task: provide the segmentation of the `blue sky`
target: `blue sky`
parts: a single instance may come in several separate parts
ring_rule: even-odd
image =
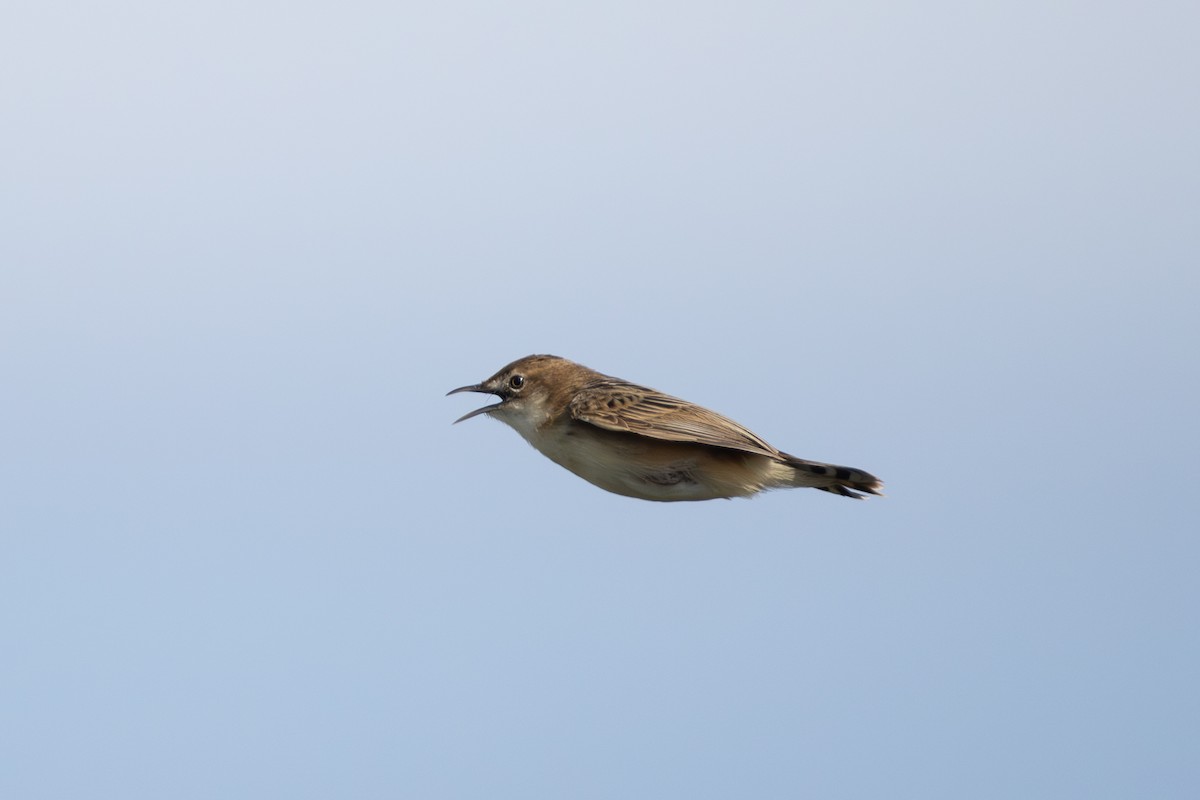
[[[834,798],[1193,797],[1200,790],[1196,522],[1200,161],[1195,10],[1183,3],[482,4],[66,3],[11,4],[1,25],[0,392],[0,792],[6,797]],[[718,409],[795,455],[863,467],[885,479],[888,498],[858,504],[816,492],[776,492],[748,501],[656,505],[606,494],[555,466],[486,418],[450,426],[476,399],[442,395],[530,352],[550,352]]]

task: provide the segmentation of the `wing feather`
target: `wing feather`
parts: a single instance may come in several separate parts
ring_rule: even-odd
[[[574,419],[611,431],[626,432],[666,441],[698,443],[778,458],[779,451],[738,423],[702,407],[648,388],[612,379],[594,382],[578,392],[570,404],[570,413]]]

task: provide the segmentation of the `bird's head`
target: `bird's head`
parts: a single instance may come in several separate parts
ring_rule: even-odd
[[[513,362],[480,383],[457,388],[447,393],[476,392],[493,394],[500,398],[499,402],[476,409],[455,420],[455,424],[481,414],[487,414],[502,420],[519,430],[529,425],[536,426],[565,410],[575,389],[592,371],[561,357],[549,355],[530,355]]]

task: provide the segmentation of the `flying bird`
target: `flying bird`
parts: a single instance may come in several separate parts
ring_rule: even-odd
[[[595,371],[566,359],[550,355],[531,355],[512,362],[481,383],[457,388],[448,393],[477,392],[497,395],[500,401],[464,414],[455,423],[483,414],[504,421],[547,458],[598,487],[617,494],[652,501],[691,501],[751,496],[768,489],[809,487],[855,499],[880,494],[881,481],[863,470],[798,458],[777,449],[740,424],[701,406]]]

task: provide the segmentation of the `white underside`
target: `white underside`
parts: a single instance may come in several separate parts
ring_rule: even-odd
[[[622,438],[582,425],[547,426],[539,428],[524,414],[496,414],[498,418],[512,427],[536,449],[551,460],[591,483],[613,493],[654,501],[690,501],[750,496],[765,489],[792,485],[793,470],[767,457],[750,454],[734,462],[709,456],[706,448],[636,437]]]

